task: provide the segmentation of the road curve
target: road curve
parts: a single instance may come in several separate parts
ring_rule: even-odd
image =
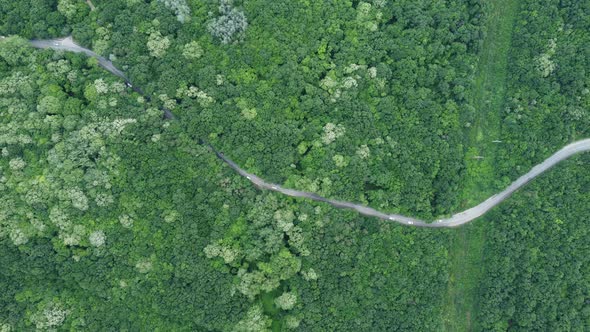
[[[29,42],[33,47],[45,49],[46,48],[50,48],[56,50],[63,50],[86,54],[87,55],[96,58],[101,66],[110,72],[119,77],[124,79],[126,83],[130,83],[124,73],[115,67],[112,62],[90,50],[80,46],[74,42],[71,36],[67,36],[69,37],[59,39],[43,40],[33,40]]]
[[[144,96],[149,102],[150,98],[144,94],[142,90],[137,87],[133,86],[129,80],[123,72],[114,66],[112,62],[90,50],[83,47],[74,42],[71,36],[59,39],[41,40],[33,40],[29,41],[33,47],[43,49],[50,48],[56,50],[72,51],[78,53],[83,53],[98,60],[99,65],[113,74],[123,79],[128,86],[138,93]],[[169,119],[175,119],[174,114],[169,110],[163,107],[164,118]]]
[[[527,173],[520,177],[501,192],[492,196],[481,203],[464,211],[454,214],[450,218],[438,219],[431,223],[416,218],[395,214],[390,214],[365,206],[356,203],[325,198],[314,193],[285,188],[277,184],[267,182],[255,175],[244,170],[222,153],[218,151],[210,144],[201,139],[201,143],[207,146],[223,161],[240,175],[248,180],[259,188],[278,192],[288,196],[305,198],[330,204],[336,207],[355,210],[361,214],[386,220],[397,222],[404,225],[419,227],[441,228],[446,227],[456,227],[467,223],[481,216],[491,209],[499,204],[510,196],[516,191],[544,172],[562,161],[582,152],[590,151],[590,138],[577,141],[567,145],[539,164],[535,166]],[[77,45],[70,36],[62,39],[42,40],[30,40],[31,45],[38,48],[47,48],[77,52],[96,58],[101,66],[115,75],[124,79],[128,85],[132,86],[127,77],[108,60],[92,51]],[[165,118],[171,119],[175,118],[171,111],[163,108]],[[143,95],[139,88],[134,87],[134,90]]]
[[[438,219],[431,223],[415,218],[397,214],[390,214],[376,210],[372,208],[351,202],[342,201],[326,198],[313,193],[285,188],[277,184],[267,182],[255,175],[247,172],[241,168],[234,162],[209,144],[205,143],[215,154],[239,174],[247,179],[259,188],[275,191],[289,196],[306,198],[321,202],[325,202],[339,208],[343,208],[352,209],[364,215],[397,222],[404,225],[409,225],[417,227],[429,227],[433,228],[450,227],[456,227],[467,223],[481,216],[513,194],[514,192],[528,183],[533,179],[560,162],[576,154],[583,152],[590,151],[590,139],[584,139],[567,145],[539,164],[533,167],[530,171],[519,178],[501,192],[492,196],[481,203],[464,211],[454,214],[450,218]]]

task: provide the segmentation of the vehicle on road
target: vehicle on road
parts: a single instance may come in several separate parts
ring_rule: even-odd
[[[590,138],[586,138],[567,145],[539,164],[533,167],[530,171],[514,181],[501,192],[494,195],[483,202],[469,209],[437,222],[430,224],[426,221],[416,220],[416,226],[425,227],[456,227],[472,221],[502,202],[517,190],[548,169],[562,161],[578,153],[590,151]],[[324,201],[338,207],[356,209],[362,214],[382,218],[386,218],[407,225],[414,225],[414,221],[404,221],[402,215],[399,221],[395,216],[388,216],[381,213],[372,212],[367,207],[350,202],[335,202],[313,193],[288,189],[284,194],[291,196],[303,197],[318,201]],[[107,62],[95,53],[76,44],[69,38],[58,40],[43,40],[31,41],[32,46],[40,48],[51,48],[51,45],[60,46],[59,50],[70,50],[76,52],[83,52],[102,61]],[[224,156],[223,152],[218,152],[218,157],[222,159],[242,176],[244,176],[258,187],[267,188],[272,185],[257,177],[253,180],[251,176],[230,160]],[[110,63],[100,62],[102,66],[113,74],[126,79],[123,74]],[[163,108],[166,120],[175,118],[170,110]],[[483,159],[485,156],[472,156],[476,159]],[[150,96],[144,96],[148,101]]]

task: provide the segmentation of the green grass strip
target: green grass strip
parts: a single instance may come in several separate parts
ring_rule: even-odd
[[[494,165],[497,143],[492,141],[501,140],[500,132],[501,112],[505,99],[508,63],[513,27],[519,4],[516,0],[494,0],[485,2],[486,22],[486,35],[484,39],[474,83],[469,95],[472,104],[476,111],[466,132],[466,160],[467,170],[465,186],[462,195],[462,202],[466,208],[473,206],[496,191],[497,176]],[[482,252],[485,239],[486,217],[480,220],[452,232],[450,248],[450,276],[443,317],[445,331],[478,331],[477,322],[477,302],[478,286],[482,272]]]

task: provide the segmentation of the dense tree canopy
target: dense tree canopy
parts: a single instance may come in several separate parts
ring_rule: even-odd
[[[588,172],[588,156],[582,155],[564,163],[555,171],[541,178],[507,203],[491,217],[498,225],[489,229],[485,261],[486,271],[481,290],[481,310],[479,319],[484,330],[536,330],[571,331],[588,329],[590,289],[587,234],[588,230],[590,176]],[[500,155],[497,165],[504,184],[538,162],[569,141],[590,136],[590,48],[590,8],[587,3],[575,1],[528,1],[521,4],[522,17],[515,27],[512,48],[519,51],[511,53],[509,87],[502,119],[502,138],[504,142],[499,149]]]
[[[257,189],[219,160],[199,139],[205,139],[245,169],[270,181],[334,198],[358,202],[380,209],[429,219],[461,210],[470,144],[467,132],[477,113],[471,92],[481,52],[488,7],[475,0],[322,1],[68,0],[0,1],[0,61],[0,331],[42,330],[301,331],[440,331],[443,327],[453,231],[416,229],[362,217],[357,213]],[[588,156],[580,156],[568,161],[492,213],[488,228],[477,316],[481,330],[587,330],[589,294],[586,230],[588,221]],[[507,91],[501,112],[501,142],[494,162],[497,188],[501,188],[567,142],[590,135],[590,25],[590,7],[582,1],[526,0],[520,6],[509,51]],[[128,76],[133,88],[81,53],[32,49],[26,40],[68,36],[109,59]],[[176,114],[175,120],[162,120],[163,107]]]

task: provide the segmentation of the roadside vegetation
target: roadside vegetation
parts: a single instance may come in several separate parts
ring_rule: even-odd
[[[466,106],[465,90],[470,86],[479,43],[481,9],[470,1],[447,3],[403,1],[338,2],[238,1],[93,1],[95,11],[82,1],[7,2],[0,5],[0,35],[19,35],[0,44],[3,87],[25,94],[3,95],[2,127],[8,137],[23,137],[23,141],[1,141],[6,155],[0,165],[6,183],[4,189],[6,216],[0,219],[3,268],[0,319],[3,329],[24,330],[34,327],[98,331],[113,328],[136,330],[280,331],[289,330],[438,330],[441,325],[442,298],[448,279],[447,231],[409,229],[328,206],[257,190],[197,142],[203,137],[245,168],[272,181],[397,212],[410,212],[427,218],[455,210],[464,167],[459,116]],[[25,39],[69,36],[113,62],[150,98],[142,98],[83,55],[29,48]],[[162,106],[175,112],[177,121],[162,121],[157,109]]]
[[[500,128],[503,109],[505,101],[508,72],[508,62],[511,52],[512,31],[518,11],[518,1],[512,0],[487,1],[484,6],[485,19],[484,34],[473,85],[467,94],[472,107],[462,114],[466,134],[465,145],[465,164],[467,169],[462,190],[460,209],[465,209],[476,205],[504,188],[500,184],[496,168],[498,155],[497,148],[498,144],[503,144]],[[479,284],[482,277],[483,267],[481,263],[484,254],[483,250],[487,231],[493,221],[488,215],[451,233],[450,252],[450,274],[445,309],[445,331],[477,331],[477,307]]]
[[[483,264],[485,270],[478,295],[479,301],[477,319],[482,330],[540,330],[563,331],[587,330],[589,318],[588,244],[587,235],[589,209],[588,192],[590,178],[587,155],[581,155],[562,164],[522,190],[487,217],[495,227],[487,227]],[[522,2],[513,33],[512,50],[509,60],[506,102],[501,114],[501,135],[504,143],[499,146],[496,168],[502,184],[508,183],[564,144],[590,135],[590,81],[588,76],[590,65],[590,21],[590,5],[577,1],[527,1]]]
[[[587,156],[582,155],[541,177],[538,182],[526,188],[481,220],[461,229],[455,234],[449,293],[453,310],[446,320],[447,330],[457,331],[554,330],[583,330],[588,328],[587,304],[588,282],[579,275],[588,268],[587,258],[582,257],[587,245],[583,239],[587,225],[587,171]],[[474,85],[474,105],[480,105],[479,119],[471,130],[470,142],[475,142],[468,154],[465,197],[464,202],[475,202],[505,186],[564,144],[589,135],[588,90],[588,41],[590,37],[586,18],[590,13],[590,9],[578,2],[524,1],[515,12],[513,37],[502,42],[493,42],[509,35],[503,23],[511,20],[510,9],[516,9],[509,3],[495,2],[489,6],[486,38],[480,59],[480,70]],[[484,159],[469,159],[473,155],[482,155]]]
[[[585,179],[570,185],[587,163],[587,155],[564,164],[572,174],[556,175],[546,202],[535,199],[543,194],[530,189],[490,217],[500,220],[483,242],[481,229],[472,231],[417,229],[363,217],[354,212],[256,189],[198,142],[203,137],[244,168],[272,182],[427,219],[457,211],[488,186],[502,186],[572,138],[588,134],[587,51],[587,8],[572,1],[559,8],[553,2],[517,15],[516,46],[528,51],[508,57],[508,71],[502,71],[508,30],[505,16],[491,16],[497,23],[497,41],[488,39],[492,53],[482,41],[485,10],[478,1],[295,1],[93,0],[94,11],[84,0],[37,0],[33,1],[0,1],[0,35],[13,36],[0,41],[0,276],[0,331],[42,330],[341,331],[433,331],[476,328],[469,320],[478,320],[482,330],[549,326],[561,327],[549,312],[564,304],[574,307],[568,327],[579,328],[586,310],[582,232],[544,233],[542,223],[533,225],[536,236],[526,230],[530,218],[547,217],[547,230],[585,215]],[[68,36],[114,62],[147,97],[142,97],[83,54],[30,48],[25,40]],[[550,268],[544,284],[535,283],[524,267],[539,269],[556,257],[570,277],[550,293],[559,299],[553,302],[538,291],[559,274]],[[488,252],[477,312],[473,312],[475,280],[466,277],[480,259],[479,249]],[[553,255],[528,249],[527,240],[553,245]],[[514,289],[521,280],[543,305],[526,301],[527,292]],[[567,261],[556,246],[566,242],[577,260]],[[477,163],[468,156],[491,153],[490,146],[498,157]],[[174,111],[176,120],[162,120],[161,107]],[[499,133],[506,145],[488,145],[489,138]],[[499,182],[487,183],[487,173],[498,174]],[[466,122],[478,130],[465,137]],[[563,25],[550,25],[553,17],[561,17]],[[508,88],[495,86],[508,77]],[[578,192],[565,194],[565,184]],[[507,304],[496,311],[493,303]],[[536,18],[526,24],[525,14]],[[546,320],[534,320],[539,312]]]

